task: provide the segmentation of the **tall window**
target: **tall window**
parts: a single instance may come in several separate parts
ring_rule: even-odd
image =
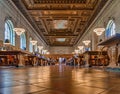
[[[11,45],[14,45],[15,47],[15,32],[13,30],[14,27],[12,21],[11,20],[7,20],[5,23],[5,38],[4,36],[5,40],[8,39],[10,40]]]
[[[108,38],[112,36],[116,33],[115,30],[115,24],[113,20],[110,20],[107,25],[105,34],[106,38]]]
[[[31,42],[30,41],[32,40],[31,36],[29,40],[29,51],[32,52],[33,52],[33,46]]]
[[[26,50],[26,38],[25,33],[22,33],[20,37],[20,48],[24,50]]]
[[[37,45],[37,42],[34,47],[35,47],[35,52],[39,51],[38,50]]]

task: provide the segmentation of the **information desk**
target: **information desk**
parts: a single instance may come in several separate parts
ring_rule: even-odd
[[[84,54],[85,60],[87,64],[91,67],[92,66],[105,66],[109,65],[110,61],[107,51],[101,51],[103,52],[99,51],[86,51]]]
[[[26,56],[33,55],[29,52],[25,51],[0,51],[0,65],[11,65],[20,66],[24,66],[25,64],[24,56]]]

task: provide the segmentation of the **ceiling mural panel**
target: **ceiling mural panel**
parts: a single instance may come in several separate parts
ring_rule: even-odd
[[[85,31],[85,30],[90,24],[94,19],[108,0],[12,0],[16,5],[19,9],[33,26],[38,28],[36,31],[42,36],[43,34],[43,37],[47,44],[51,46],[72,46],[76,44],[79,39]]]

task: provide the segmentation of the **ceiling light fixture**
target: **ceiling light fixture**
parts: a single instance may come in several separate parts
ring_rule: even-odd
[[[31,45],[34,45],[38,42],[35,40],[34,40],[29,41],[33,44]]]
[[[79,50],[75,50],[75,53],[78,54],[79,52]]]
[[[46,54],[47,50],[43,50],[43,54]]]
[[[46,52],[46,54],[50,54],[50,52]]]
[[[75,52],[72,52],[72,54],[75,54]]]
[[[20,26],[21,24],[21,15],[17,16],[16,17],[16,26],[18,27],[14,28],[13,27],[13,31],[15,31],[18,36],[19,36],[26,31],[24,30],[26,29],[19,27],[18,26],[18,21]],[[19,14],[18,12],[17,14]]]
[[[86,40],[82,42],[87,46],[88,46],[91,41],[90,40]]]
[[[18,36],[19,36],[26,31],[24,30],[26,29],[20,28],[14,28],[13,30],[15,31]]]
[[[78,46],[79,50],[82,50],[84,47],[85,46]]]
[[[102,34],[105,30],[105,28],[97,28],[93,30],[98,36],[102,35]]]
[[[43,48],[43,46],[38,46],[39,50],[42,50]]]

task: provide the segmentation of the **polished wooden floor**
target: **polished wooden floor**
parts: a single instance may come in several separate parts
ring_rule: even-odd
[[[111,72],[107,72],[103,70],[101,70],[85,68],[74,67],[62,65],[58,65],[54,66],[44,66],[40,67],[14,68],[1,67],[0,70],[0,94],[120,94],[120,73]]]

